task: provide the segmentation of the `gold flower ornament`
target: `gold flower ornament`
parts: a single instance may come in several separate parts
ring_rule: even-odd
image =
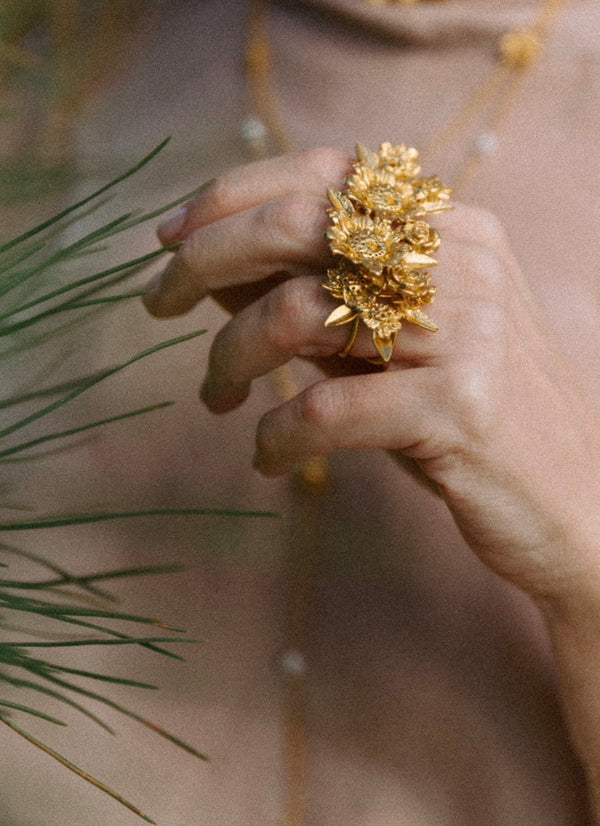
[[[398,332],[405,320],[431,331],[439,329],[420,307],[432,302],[435,288],[430,282],[429,268],[438,263],[430,255],[438,249],[440,242],[438,232],[424,220],[426,216],[449,209],[450,189],[442,185],[438,177],[421,177],[417,150],[384,142],[377,153],[357,144],[357,160],[342,192],[329,188],[331,226],[326,231],[331,250],[337,259],[336,266],[327,270],[327,282],[322,286],[343,303],[333,311],[325,322],[326,326],[352,325],[348,343],[342,354],[347,355],[353,345],[361,319],[372,331],[373,341],[382,362],[390,361]]]

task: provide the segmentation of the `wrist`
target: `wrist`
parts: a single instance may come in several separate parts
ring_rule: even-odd
[[[563,713],[573,747],[585,775],[590,809],[590,823],[600,825],[600,584],[598,576],[592,574],[586,580],[577,577],[550,596],[539,597],[534,600],[541,611],[547,629],[552,650]]]

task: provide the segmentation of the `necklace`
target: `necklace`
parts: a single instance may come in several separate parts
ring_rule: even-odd
[[[496,57],[493,67],[469,97],[420,150],[420,159],[429,162],[439,154],[443,147],[475,123],[479,125],[479,132],[466,150],[463,162],[451,184],[454,193],[463,193],[479,166],[498,149],[500,132],[531,68],[536,64],[554,21],[568,0],[542,0],[528,27],[503,33],[496,45]],[[276,103],[272,85],[271,51],[268,30],[268,14],[269,0],[251,0],[247,31],[245,58],[251,112],[242,125],[241,136],[252,158],[259,158],[291,151],[293,145]],[[423,0],[362,0],[367,5],[415,4]]]
[[[287,643],[281,662],[284,679],[283,703],[285,775],[285,803],[283,826],[303,826],[306,791],[306,726],[305,715],[306,665],[304,652],[310,606],[310,593],[315,550],[318,538],[317,511],[319,494],[327,484],[327,472],[324,460],[317,458],[305,462],[299,467],[296,476],[299,491],[301,514],[299,534],[289,540],[294,549],[291,561]],[[535,65],[554,22],[568,0],[541,0],[529,26],[523,29],[506,31],[498,40],[494,65],[475,90],[447,121],[440,126],[419,153],[421,158],[429,162],[440,154],[443,148],[475,124],[479,127],[476,136],[465,148],[463,159],[451,183],[453,192],[464,192],[483,162],[498,150],[502,129],[521,90],[529,70]],[[256,159],[290,151],[293,145],[276,103],[271,80],[271,54],[268,27],[269,0],[251,0],[247,31],[245,58],[251,112],[242,125],[241,135],[251,157]],[[273,376],[281,401],[291,399],[297,392],[291,368],[287,365]],[[413,5],[422,0],[362,0],[367,4],[376,6]]]

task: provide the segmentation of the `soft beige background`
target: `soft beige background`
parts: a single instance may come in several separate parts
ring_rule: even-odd
[[[308,651],[308,826],[574,826],[585,822],[579,776],[562,727],[544,631],[532,606],[473,559],[441,504],[411,483],[383,454],[340,455],[331,462],[331,488],[320,500]],[[260,382],[245,409],[223,419],[210,416],[195,400],[210,339],[208,335],[140,366],[63,414],[69,421],[163,398],[177,398],[178,409],[114,428],[103,440],[43,468],[39,510],[118,504],[225,505],[280,509],[280,520],[162,520],[83,531],[56,531],[57,556],[79,560],[82,569],[179,559],[189,567],[185,574],[115,586],[128,608],[165,617],[206,639],[181,666],[142,653],[94,654],[106,669],[160,682],[162,693],[113,692],[211,754],[211,765],[201,764],[132,724],[118,722],[120,734],[115,742],[83,720],[67,733],[52,733],[54,745],[148,810],[164,826],[265,826],[282,822],[281,683],[277,660],[285,640],[287,562],[298,533],[298,507],[286,481],[260,481],[249,468],[255,422],[275,399],[270,381]],[[275,95],[295,145],[332,144],[351,150],[355,139],[375,147],[381,139],[421,144],[469,94],[494,61],[494,39],[508,22],[522,24],[536,4],[451,1],[407,10],[365,8],[351,0],[276,3],[271,18]],[[546,55],[532,73],[502,134],[499,152],[487,161],[464,199],[498,211],[553,328],[588,382],[599,387],[596,272],[600,249],[600,169],[597,162],[600,78],[600,10],[596,2],[574,0],[556,26]],[[163,3],[160,24],[151,37],[132,40],[129,64],[115,83],[92,101],[78,133],[81,165],[92,172],[136,159],[168,133],[174,139],[160,160],[122,191],[122,202],[154,207],[245,158],[238,129],[249,108],[241,73],[246,3],[241,0]],[[136,819],[8,734],[0,754],[0,824],[4,826],[122,826]],[[87,368],[177,333],[203,326],[215,331],[223,316],[208,304],[181,320],[157,323],[134,304],[101,321],[74,360]],[[151,226],[117,242],[115,255],[134,255],[154,245]],[[450,174],[453,149],[437,161],[435,171]]]

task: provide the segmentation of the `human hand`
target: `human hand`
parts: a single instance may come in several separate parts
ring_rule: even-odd
[[[341,187],[351,160],[332,150],[314,150],[304,154],[274,159],[225,174],[189,205],[180,227],[162,228],[161,242],[185,241],[171,264],[145,300],[149,310],[159,317],[185,313],[209,292],[236,313],[215,338],[202,398],[215,413],[233,409],[245,400],[252,381],[297,356],[315,360],[327,376],[264,416],[258,425],[256,467],[268,477],[284,473],[301,459],[341,448],[382,447],[411,460],[440,491],[470,546],[488,566],[533,595],[549,595],[596,574],[599,525],[595,506],[600,494],[600,441],[597,410],[575,379],[576,372],[545,327],[542,314],[496,220],[488,214],[461,206],[434,220],[443,240],[434,272],[438,297],[430,313],[441,330],[435,334],[406,324],[400,332],[392,360],[384,370],[363,360],[376,355],[369,331],[361,328],[350,358],[339,359],[347,334],[345,327],[325,328],[323,323],[336,303],[321,286],[330,257],[323,232],[327,224],[325,186]]]

